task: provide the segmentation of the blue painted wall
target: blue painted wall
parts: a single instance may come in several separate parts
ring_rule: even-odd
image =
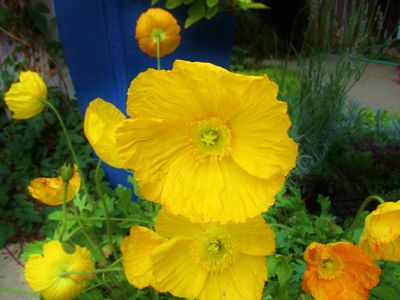
[[[83,114],[88,105],[94,98],[99,97],[114,104],[125,113],[127,90],[132,79],[139,73],[151,67],[156,68],[156,60],[141,52],[135,39],[135,25],[139,15],[150,7],[150,0],[54,0],[57,21],[65,56],[81,111]],[[210,62],[228,69],[229,65],[234,25],[234,17],[229,15],[218,15],[212,19],[200,21],[188,29],[183,29],[184,20],[186,16],[186,10],[182,9],[177,12],[172,12],[177,18],[182,30],[182,42],[175,52],[162,58],[161,63],[163,69],[170,69],[175,59]],[[104,166],[109,180],[114,187],[119,183],[126,185],[127,172]]]

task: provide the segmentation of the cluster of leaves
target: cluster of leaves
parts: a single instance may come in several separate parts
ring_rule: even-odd
[[[400,151],[400,117],[384,111],[379,111],[375,113],[370,109],[353,107],[346,114],[346,123],[343,128],[343,132],[337,135],[333,141],[325,158],[310,171],[303,179],[302,189],[305,194],[314,195],[321,193],[328,196],[332,199],[336,213],[348,217],[355,213],[361,201],[371,194],[381,195],[383,198],[394,201],[400,199],[400,166],[397,155]]]
[[[328,198],[321,196],[317,199],[320,206],[320,214],[316,215],[310,214],[306,208],[299,189],[293,188],[287,191],[283,190],[277,196],[275,205],[268,210],[264,215],[265,220],[274,230],[276,234],[276,250],[278,254],[267,258],[268,263],[269,277],[268,282],[264,291],[265,299],[301,299],[306,296],[302,294],[301,285],[306,264],[303,258],[303,253],[307,246],[313,242],[327,243],[339,241],[342,237],[344,232],[342,228],[335,223],[335,217],[329,213],[330,203]]]
[[[252,9],[265,9],[269,7],[261,3],[257,3],[252,0],[232,0],[228,1],[212,0],[165,0],[165,7],[171,10],[184,5],[188,5],[188,15],[185,21],[185,28],[189,27],[203,18],[210,19],[216,15],[218,11],[224,11],[233,10],[236,8],[245,9],[243,10]],[[152,6],[160,1],[159,0],[152,0]]]
[[[276,255],[267,257],[268,273],[268,279],[263,294],[263,300],[282,299],[311,299],[309,294],[304,293],[301,286],[306,266],[303,256],[305,248],[313,242],[326,243],[338,242],[345,240],[348,229],[353,220],[349,219],[343,227],[336,223],[336,217],[330,213],[331,203],[328,197],[318,196],[319,212],[312,214],[308,210],[302,197],[300,189],[291,187],[283,190],[277,195],[276,203],[263,215],[266,221],[273,229],[276,235]],[[370,291],[370,299],[396,300],[400,292],[400,265],[397,263],[378,261],[382,271],[380,285]],[[356,228],[353,240],[357,244],[362,231],[364,222],[360,222]],[[368,213],[363,213],[362,221]]]

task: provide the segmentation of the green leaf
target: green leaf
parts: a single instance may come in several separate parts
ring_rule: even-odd
[[[14,224],[5,222],[4,221],[0,221],[0,246],[1,248],[4,244],[5,246],[6,239],[14,234],[15,228]]]
[[[186,6],[187,5],[194,2],[194,0],[183,0],[183,2]]]
[[[217,5],[219,1],[220,0],[207,0],[206,3],[209,8],[211,8]]]
[[[180,6],[182,4],[182,0],[167,0],[165,4],[165,7],[168,9],[173,9]]]
[[[369,291],[370,295],[372,295],[378,298],[378,299],[387,300],[397,300],[399,299],[398,292],[399,291],[397,291],[391,287],[387,286],[379,286],[375,288],[374,288]]]
[[[35,9],[38,13],[45,14],[49,13],[50,11],[48,7],[45,3],[41,2],[38,2],[37,4],[36,2]]]
[[[206,17],[208,19],[210,19],[215,16],[218,11],[218,6],[215,6],[211,8],[207,8]]]
[[[190,27],[193,24],[198,21],[202,18],[205,17],[206,9],[206,7],[203,1],[204,0],[196,0],[196,1],[192,3],[188,11],[188,17],[185,22],[185,28],[186,28]]]
[[[253,3],[249,6],[247,7],[250,9],[270,9],[270,7],[262,3]]]
[[[289,283],[292,273],[292,267],[290,266],[288,257],[280,255],[276,255],[275,257],[276,261],[276,266],[275,271],[278,277],[280,287],[283,288],[287,287]]]
[[[31,243],[30,243],[24,247],[24,250],[21,256],[21,259],[25,261],[28,259],[29,255],[36,254],[42,254],[43,252],[43,245],[47,243],[47,240],[43,240],[41,241],[35,241]]]
[[[317,202],[320,204],[321,208],[321,215],[328,215],[331,204],[331,203],[328,197],[326,197],[319,195],[317,199]]]
[[[151,5],[156,5],[154,4],[158,3],[159,0],[151,0]]]

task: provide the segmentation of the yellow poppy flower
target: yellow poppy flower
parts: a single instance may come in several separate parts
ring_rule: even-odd
[[[172,71],[161,71],[150,69],[140,74],[132,82],[128,92],[127,112],[132,118],[125,121],[116,129],[116,139],[118,151],[126,166],[134,169],[141,195],[148,200],[161,203],[174,214],[187,216],[192,220],[208,222],[213,221],[225,223],[229,221],[242,222],[247,218],[258,215],[274,203],[276,193],[282,188],[286,175],[295,165],[297,154],[297,146],[287,133],[291,123],[287,115],[287,104],[277,100],[278,86],[265,76],[259,77],[235,74],[211,64],[176,61]]]
[[[40,113],[44,108],[44,101],[47,97],[47,88],[45,83],[38,73],[30,71],[21,71],[19,77],[19,82],[13,83],[10,88],[5,94],[4,99],[9,110],[13,113],[12,117],[15,119],[28,119]]]
[[[123,162],[119,159],[114,135],[117,125],[126,119],[122,112],[118,110],[115,106],[107,102],[100,98],[95,98],[89,105],[85,113],[84,122],[84,132],[86,137],[96,153],[100,158],[103,161],[116,168],[123,168]]]
[[[316,300],[362,300],[368,298],[368,290],[374,287],[378,284],[381,271],[378,265],[369,257],[363,253],[359,247],[347,242],[342,242],[323,244],[314,242],[307,247],[304,256],[307,265],[303,280],[303,290],[311,293]]]
[[[360,239],[360,247],[365,253],[374,259],[394,261],[400,261],[400,202],[386,202],[378,206],[377,209],[368,215],[365,220],[365,227]]]
[[[191,223],[189,219],[173,215],[163,208],[158,215],[155,226],[156,232],[140,226],[132,226],[130,236],[124,238],[121,245],[124,271],[129,282],[139,288],[151,286],[160,291],[167,291],[178,297],[203,300],[217,299],[260,300],[267,275],[265,256],[275,253],[275,241],[273,232],[260,216],[249,219],[244,223],[229,223],[222,225],[215,223],[205,223],[201,224]]]
[[[56,206],[63,204],[64,190],[64,185],[62,177],[51,178],[41,177],[35,179],[30,182],[28,189],[32,196],[34,198],[48,205]],[[77,166],[74,164],[74,173],[72,177],[69,182],[67,193],[67,201],[71,201],[75,197],[78,192],[80,188],[80,178]]]
[[[160,42],[160,57],[164,56],[173,52],[177,48],[181,41],[180,28],[174,16],[168,12],[160,8],[149,8],[146,12],[141,14],[136,25],[136,32],[135,36],[139,44],[139,47],[143,52],[152,57],[157,57],[157,38]]]
[[[92,262],[92,257],[90,252],[85,247],[75,246],[75,252],[71,254],[66,253],[63,248],[61,242],[54,240],[44,245],[43,250],[43,255],[34,254],[29,256],[24,269],[24,276],[28,284],[33,290],[41,293],[45,300],[69,300],[75,297],[86,285],[87,281],[95,277],[95,274],[62,274],[65,272],[71,272],[94,271],[95,268]]]

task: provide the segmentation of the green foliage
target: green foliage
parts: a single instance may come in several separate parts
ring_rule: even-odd
[[[187,17],[185,21],[185,28],[189,27],[200,20],[205,18],[210,19],[216,15],[218,11],[230,10],[235,9],[241,9],[245,10],[250,9],[267,9],[268,7],[261,3],[257,3],[252,0],[232,0],[228,1],[212,0],[165,0],[165,7],[170,10],[177,8],[181,6],[188,6],[188,12]],[[159,0],[152,0],[151,3],[153,5],[159,2]]]
[[[386,199],[394,201],[400,198],[399,188],[400,184],[400,165],[398,161],[398,154],[400,150],[400,117],[384,111],[379,111],[375,113],[371,110],[354,106],[345,114],[345,122],[342,129],[334,139],[324,159],[310,170],[308,174],[303,177],[302,184],[303,193],[308,194],[322,193],[329,196],[336,206],[340,203],[354,203],[354,211],[358,204],[369,195],[374,194],[381,195]],[[350,211],[346,213],[342,212],[344,217],[350,217]]]
[[[267,257],[269,276],[264,292],[265,296],[263,299],[301,299],[302,296],[301,285],[306,264],[303,258],[303,253],[307,246],[313,242],[326,243],[340,241],[343,237],[344,230],[336,224],[334,216],[330,214],[330,202],[328,198],[319,195],[318,202],[320,205],[320,214],[316,215],[310,214],[307,210],[299,189],[295,188],[291,188],[287,192],[284,188],[277,196],[275,205],[268,210],[264,215],[265,221],[274,229],[276,236],[276,249],[278,254],[272,257]]]

